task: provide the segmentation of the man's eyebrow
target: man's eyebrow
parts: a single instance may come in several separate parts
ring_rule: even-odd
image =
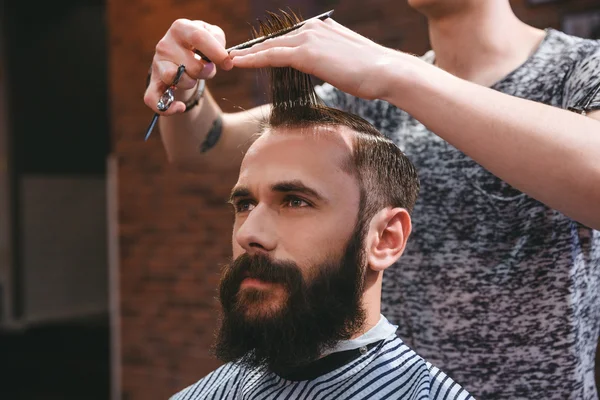
[[[236,186],[238,187],[234,187],[232,191],[228,200],[229,203],[233,203],[237,198],[243,197],[247,197],[251,195],[250,191],[247,187],[243,186]]]
[[[291,192],[302,193],[321,201],[327,201],[325,197],[316,190],[306,185],[301,180],[293,180],[289,181],[283,181],[272,185],[271,190],[276,192],[285,193]],[[229,203],[233,203],[237,198],[246,197],[250,197],[252,194],[249,188],[245,186],[238,186],[233,188],[228,200]]]
[[[293,180],[287,181],[279,182],[271,186],[271,190],[284,193],[293,192],[302,193],[309,196],[321,201],[327,201],[325,197],[316,190],[306,185],[300,180]]]

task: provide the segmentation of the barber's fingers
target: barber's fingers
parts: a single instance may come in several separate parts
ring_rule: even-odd
[[[169,87],[174,81],[177,75],[179,65],[182,64],[186,67],[185,71],[181,76],[177,85],[178,88],[185,89],[189,89],[193,87],[199,78],[197,71],[201,71],[204,69],[202,65],[198,68],[193,68],[194,62],[192,61],[199,62],[194,60],[187,60],[183,55],[180,57],[174,57],[178,60],[177,63],[169,60],[154,60],[152,67],[152,80],[158,79],[165,88]]]
[[[302,70],[302,65],[298,62],[301,58],[301,54],[297,51],[298,47],[272,47],[255,53],[242,56],[237,56],[233,58],[233,66],[241,68],[254,68],[277,67],[290,67]],[[308,71],[302,71],[306,73],[311,73]]]
[[[176,90],[181,91],[194,88],[198,79],[211,79],[216,73],[215,63],[207,63],[194,53],[195,48],[226,69],[231,69],[231,61],[225,49],[225,36],[221,28],[201,21],[193,21],[185,19],[177,19],[171,26],[165,35],[156,45],[152,66],[150,83],[144,95],[144,101],[151,108],[157,112],[156,105],[159,99],[175,80],[179,66],[184,65],[185,71],[180,78]],[[175,101],[163,115],[169,115],[185,110],[185,105],[181,102]]]
[[[218,26],[201,21],[197,21],[199,22],[203,25],[205,29],[211,33],[214,38],[218,41],[223,48],[225,47],[226,43],[226,39],[224,31]]]
[[[157,43],[153,62],[153,66],[160,74],[160,79],[166,84],[170,84],[174,79],[177,67],[173,68],[173,63],[177,66],[183,64],[186,68],[186,73],[182,78],[180,86],[186,88],[194,85],[196,79],[209,79],[215,76],[216,69],[214,64],[203,61],[193,50],[197,49],[213,59],[223,64],[222,57],[227,59],[226,64],[231,62],[224,46],[225,38],[221,28],[199,21],[192,21],[184,19],[180,19],[175,21],[162,39]],[[232,67],[229,65],[224,66],[228,69]]]
[[[284,47],[297,47],[312,40],[311,36],[312,32],[309,30],[303,30],[300,28],[299,30],[277,37],[270,39],[246,49],[231,51],[230,55],[232,58],[239,57],[264,51],[271,48]]]
[[[157,105],[160,98],[164,92],[169,86],[164,84],[158,79],[151,79],[150,83],[144,95],[144,103],[150,108],[156,112],[159,112]],[[186,107],[184,103],[180,101],[174,101],[171,105],[167,111],[161,112],[162,115],[172,115],[177,113],[184,112]]]
[[[182,48],[190,50],[197,50],[201,52],[213,62],[225,69],[229,69],[226,62],[230,58],[225,48],[226,40],[222,29],[217,26],[201,21],[192,21],[185,19],[178,19],[171,26],[170,31],[174,37],[178,40]]]
[[[315,48],[321,47],[337,35],[341,35],[345,36],[345,31],[352,32],[329,17],[326,21],[316,20],[309,20],[301,28],[277,37],[270,39],[246,49],[232,51],[229,55],[233,58],[246,56],[250,54],[257,54],[270,49],[287,47],[291,48],[296,47],[300,52],[304,53],[303,56],[311,56]],[[235,62],[234,66],[239,66]]]

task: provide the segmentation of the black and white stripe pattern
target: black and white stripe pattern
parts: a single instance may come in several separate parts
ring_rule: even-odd
[[[362,399],[382,400],[386,399],[419,400],[433,399],[446,400],[465,400],[473,398],[462,387],[437,368],[421,358],[400,339],[395,336],[386,340],[363,355],[343,366],[315,379],[306,381],[290,381],[263,369],[250,369],[231,363],[225,364],[196,383],[174,395],[170,400],[231,400],[235,399],[262,400],[331,400]]]

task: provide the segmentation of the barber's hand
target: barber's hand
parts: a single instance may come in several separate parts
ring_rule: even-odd
[[[216,75],[216,64],[223,69],[227,70],[232,68],[232,61],[225,49],[226,38],[223,30],[217,26],[201,21],[193,21],[185,19],[177,19],[156,46],[151,69],[151,80],[144,96],[144,103],[156,112],[157,103],[161,95],[173,82],[180,64],[185,65],[186,70],[180,79],[175,92],[176,99],[167,111],[161,113],[161,115],[171,115],[185,111],[184,101],[191,97],[190,89],[194,88],[198,79],[210,79]],[[214,62],[207,63],[194,53],[192,49],[197,49]]]
[[[382,69],[388,68],[393,59],[401,53],[382,46],[360,35],[329,18],[324,21],[312,20],[299,29],[282,36],[265,41],[248,49],[231,51],[233,66],[243,68],[290,67],[311,74],[347,93],[367,99],[381,98],[389,88],[389,84],[382,75]]]

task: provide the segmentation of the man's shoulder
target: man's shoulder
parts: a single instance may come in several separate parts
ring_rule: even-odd
[[[568,69],[572,69],[582,62],[584,62],[591,57],[598,57],[600,54],[600,40],[588,39],[572,35],[556,29],[548,28],[546,31],[546,35],[532,59],[536,62],[530,64],[544,67],[547,73],[548,68]]]
[[[600,109],[600,41],[573,36],[557,30],[549,30],[546,47],[548,55],[547,62],[567,72],[562,83],[563,102],[562,107],[581,112]]]
[[[472,400],[473,398],[460,384],[455,381],[440,369],[426,360],[426,364],[431,378],[430,389],[431,394],[430,398],[435,399],[446,399],[450,398],[460,400]]]
[[[444,399],[449,398],[463,400],[473,399],[471,395],[458,383],[451,378],[441,370],[426,360],[404,342],[400,337],[396,336],[385,341],[379,352],[378,356],[377,365],[388,371],[376,371],[380,375],[387,375],[392,376],[397,383],[400,382],[400,387],[410,387],[414,389],[414,393],[419,393],[419,396],[427,394],[427,398],[432,399]],[[403,398],[412,398],[408,393]]]
[[[227,363],[207,375],[195,383],[174,394],[169,400],[198,400],[206,398],[209,394],[225,386],[233,386],[240,378],[245,373],[246,369],[238,364],[231,363]]]
[[[546,42],[556,48],[565,52],[571,52],[574,54],[586,55],[586,53],[597,51],[600,47],[600,40],[585,38],[566,33],[557,29],[549,28],[547,30]]]
[[[556,71],[560,75],[559,71],[571,70],[587,60],[591,57],[596,57],[600,56],[600,40],[588,39],[568,34],[553,28],[547,28],[546,35],[534,54],[525,65],[529,69],[538,69],[545,72],[545,76],[550,79],[553,75],[548,73],[552,70]]]

